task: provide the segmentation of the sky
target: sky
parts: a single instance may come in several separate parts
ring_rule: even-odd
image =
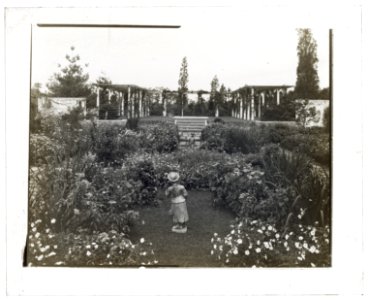
[[[148,88],[164,87],[175,90],[178,86],[178,79],[182,58],[187,56],[189,79],[188,86],[190,90],[210,90],[210,83],[215,75],[227,88],[236,89],[244,85],[294,85],[296,81],[297,51],[298,34],[295,28],[261,27],[238,26],[232,22],[222,23],[212,22],[201,24],[189,21],[185,23],[180,23],[181,27],[177,29],[94,28],[57,28],[33,27],[32,60],[32,83],[39,82],[45,88],[47,82],[58,69],[58,64],[65,65],[67,62],[64,56],[68,53],[80,54],[82,64],[88,64],[85,70],[90,76],[90,82],[94,81],[100,76],[105,76],[115,84],[134,84]],[[329,86],[329,56],[328,29],[313,28],[312,33],[317,42],[318,70],[321,88]],[[71,46],[75,47],[74,51],[69,50]]]

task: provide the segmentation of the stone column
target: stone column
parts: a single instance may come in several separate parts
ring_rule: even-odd
[[[255,118],[255,107],[254,107],[255,105],[254,100],[255,102],[254,95],[254,90],[252,87],[251,92],[251,118],[249,118],[253,121]]]
[[[142,109],[142,91],[140,91],[138,92],[139,102],[138,113],[138,117],[142,117],[143,116]]]
[[[279,94],[280,90],[278,88],[277,90],[277,96],[276,94],[277,98],[277,105],[280,105],[280,92]]]
[[[112,102],[111,101],[111,98],[113,94],[113,93],[109,88],[108,90],[108,103]]]
[[[96,92],[97,93],[96,106],[99,112],[100,102],[100,87],[97,87]]]
[[[243,117],[243,100],[242,98],[243,97],[239,98],[239,118],[242,119]]]
[[[265,92],[262,92],[261,95],[261,101],[263,107],[265,104]]]
[[[122,93],[121,91],[121,116],[124,117],[124,106],[125,102],[124,99],[125,101],[124,96],[125,96],[123,91]]]
[[[249,100],[247,107],[247,120],[251,120],[251,111],[250,106],[250,102]]]
[[[131,100],[131,92],[130,87],[128,87],[127,98],[127,118],[132,118]]]
[[[162,101],[163,105],[163,117],[166,117],[167,115],[167,100],[165,96],[163,98],[163,93],[159,91],[159,100],[160,104]]]
[[[258,117],[260,121],[261,117],[261,110],[262,104],[261,102],[262,98],[262,94],[260,94],[258,98]]]
[[[137,92],[133,93],[132,98],[132,115],[134,119],[135,117],[135,107],[136,93]]]

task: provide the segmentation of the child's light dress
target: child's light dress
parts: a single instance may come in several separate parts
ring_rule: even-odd
[[[173,222],[176,223],[183,223],[188,222],[189,218],[187,209],[186,200],[185,198],[188,194],[186,190],[183,185],[178,184],[174,184],[168,188],[165,192],[165,195],[170,198],[171,202],[171,207],[170,212],[172,216],[173,214]]]

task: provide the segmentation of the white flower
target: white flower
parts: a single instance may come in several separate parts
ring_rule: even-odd
[[[317,266],[313,263],[311,263],[312,268],[313,267],[315,267]]]
[[[56,255],[56,253],[55,252],[51,252],[46,256],[48,257]]]
[[[154,264],[157,264],[158,262],[158,260],[154,260]]]
[[[143,239],[142,237],[140,240],[140,243],[144,243],[145,241],[144,237]]]
[[[216,233],[214,233],[214,236],[217,237],[219,235]]]
[[[53,248],[56,249],[59,247],[56,245],[54,245]]]
[[[34,247],[34,243],[31,243],[30,246],[33,247]]]
[[[35,225],[32,221],[31,226],[32,227],[36,226]]]
[[[303,247],[306,249],[308,249],[308,243],[305,241],[304,240]]]
[[[37,229],[34,227],[32,229],[33,232],[36,232]]]
[[[295,242],[295,246],[297,249],[301,249],[302,247],[301,243],[297,242]]]
[[[143,254],[141,255],[146,256],[147,254],[147,252],[145,251],[141,253]]]
[[[299,240],[303,240],[303,237],[301,236],[298,237]]]
[[[245,255],[247,255],[247,257],[250,253],[250,251],[249,250],[245,250]]]
[[[263,242],[265,248],[268,249],[269,247],[269,243],[267,242]]]
[[[280,237],[280,234],[276,233],[275,236],[277,239]]]
[[[61,261],[59,261],[54,264],[56,265],[60,265],[64,263]]]
[[[259,247],[254,250],[258,253],[262,252],[261,251],[261,249]]]
[[[270,230],[271,232],[273,228],[270,224],[268,227],[269,232]]]
[[[45,231],[45,233],[49,233],[50,231],[50,229],[48,227]]]
[[[233,230],[232,229],[231,234],[235,234],[235,230]]]
[[[238,239],[237,242],[238,244],[242,244],[243,240],[242,242],[242,239]]]
[[[92,247],[90,245],[86,245],[86,249],[90,249]]]
[[[35,225],[36,224],[43,222],[39,219],[35,221]]]
[[[91,254],[90,250],[89,252],[88,250],[86,253],[87,256],[90,256]]]
[[[257,240],[256,244],[258,245],[262,245],[261,244],[260,240]]]
[[[286,240],[284,243],[284,247],[287,248],[288,246],[288,244]]]
[[[99,246],[96,244],[94,245],[94,249],[98,249]]]
[[[36,239],[37,238],[41,235],[40,234],[38,231],[35,235]]]
[[[108,255],[105,257],[110,258],[110,254],[106,254]]]
[[[238,249],[236,248],[233,249],[233,254],[236,255],[238,254]]]
[[[261,229],[264,231],[265,231],[266,227],[264,226],[263,225]]]
[[[217,249],[217,245],[215,243],[213,246],[214,249]]]
[[[52,224],[56,223],[56,219],[54,218],[52,219],[51,219],[50,223],[51,221],[51,225]]]
[[[214,253],[214,251],[212,249],[210,253],[211,253],[212,256]]]
[[[44,256],[42,255],[39,256],[35,258],[39,261],[42,260]]]

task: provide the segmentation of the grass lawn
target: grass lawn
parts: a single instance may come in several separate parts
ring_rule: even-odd
[[[215,232],[219,233],[223,235],[229,232],[229,226],[234,218],[232,213],[223,208],[218,209],[212,207],[212,193],[203,191],[189,191],[187,203],[189,218],[188,229],[187,234],[171,233],[172,217],[167,214],[170,207],[169,200],[163,200],[158,208],[147,207],[140,209],[141,222],[133,226],[131,234],[132,241],[136,243],[142,237],[153,243],[153,247],[156,255],[159,262],[158,266],[163,267],[220,267],[221,263],[216,261],[210,254],[211,248],[210,240]]]

